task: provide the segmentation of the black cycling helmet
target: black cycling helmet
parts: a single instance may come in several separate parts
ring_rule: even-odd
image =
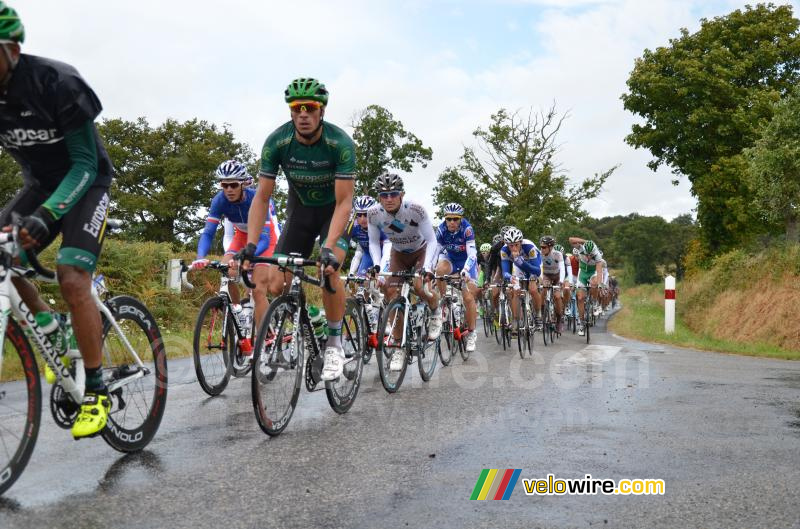
[[[402,178],[398,175],[393,173],[385,172],[376,178],[374,185],[375,191],[378,193],[384,192],[399,191],[404,191],[404,184]]]

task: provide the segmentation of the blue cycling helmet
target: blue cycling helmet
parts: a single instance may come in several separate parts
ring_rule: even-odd
[[[244,183],[248,181],[252,182],[252,178],[248,173],[246,166],[242,163],[236,160],[228,160],[221,163],[217,168],[215,175],[217,181],[234,180]]]
[[[364,212],[376,204],[377,202],[373,197],[366,195],[362,196],[359,196],[354,199],[354,205],[353,209],[357,212]]]
[[[460,217],[464,215],[464,208],[460,204],[454,203],[449,203],[444,206],[444,215],[447,216],[460,216]]]

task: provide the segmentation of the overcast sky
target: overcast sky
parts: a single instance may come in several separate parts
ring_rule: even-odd
[[[635,212],[673,217],[696,207],[685,178],[676,188],[668,169],[655,174],[646,167],[650,153],[628,147],[623,140],[635,118],[623,109],[620,98],[633,63],[644,49],[667,45],[683,26],[694,32],[702,19],[726,14],[748,2],[721,0],[571,0],[425,1],[275,1],[224,0],[108,2],[77,0],[10,2],[19,12],[27,29],[23,52],[59,59],[76,66],[103,101],[103,118],[145,116],[153,126],[170,117],[182,120],[198,117],[218,124],[229,123],[235,135],[258,152],[267,135],[290,116],[281,95],[289,80],[302,75],[321,79],[332,93],[325,118],[349,131],[352,114],[370,104],[384,105],[434,152],[432,163],[407,176],[408,194],[430,205],[432,187],[443,168],[457,163],[464,145],[474,145],[471,132],[499,109],[544,109],[554,103],[561,112],[570,112],[559,136],[559,163],[574,181],[620,164],[599,198],[587,204],[591,214],[597,217]]]

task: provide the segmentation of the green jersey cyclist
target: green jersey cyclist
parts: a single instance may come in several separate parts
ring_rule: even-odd
[[[310,258],[316,238],[320,239],[320,260],[325,268],[323,272],[337,293],[333,294],[323,289],[322,296],[327,319],[327,342],[321,380],[334,380],[341,376],[346,361],[341,341],[341,331],[345,305],[345,291],[337,271],[344,258],[349,245],[346,232],[353,201],[355,162],[355,143],[344,130],[323,120],[329,94],[324,85],[314,78],[299,78],[292,81],[285,91],[285,101],[289,104],[291,119],[268,136],[262,149],[257,193],[251,205],[248,218],[248,243],[243,252],[245,259],[254,255],[259,232],[265,221],[269,199],[272,195],[279,167],[287,177],[289,188],[285,223],[275,250],[275,255],[299,254],[305,258]],[[284,276],[277,267],[255,267],[254,282],[258,288],[260,274],[270,274],[269,287],[273,295],[279,295],[285,283]],[[255,321],[260,321],[266,309],[266,292],[255,291]]]
[[[58,281],[62,295],[68,306],[78,346],[84,361],[86,375],[84,400],[70,432],[76,439],[95,435],[105,427],[110,406],[109,395],[102,376],[102,329],[101,318],[91,295],[91,282],[103,241],[113,168],[93,122],[103,108],[95,94],[73,66],[49,59],[21,53],[20,46],[24,39],[24,28],[15,10],[0,2],[0,144],[20,165],[24,186],[0,212],[0,227],[9,232],[12,212],[21,215],[20,242],[24,250],[42,250],[61,233],[63,237],[56,261]],[[51,310],[41,299],[35,286],[20,276],[11,280],[27,306],[35,315]]]

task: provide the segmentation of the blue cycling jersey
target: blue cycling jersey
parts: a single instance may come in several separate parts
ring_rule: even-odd
[[[466,219],[462,218],[459,229],[455,232],[451,232],[447,229],[446,222],[442,222],[436,230],[436,236],[438,244],[443,248],[446,253],[448,258],[453,264],[462,265],[466,269],[470,270],[477,260],[477,251],[474,252],[474,256],[469,256],[468,246],[474,247],[475,236],[474,230],[470,224]]]
[[[348,234],[351,240],[355,240],[360,246],[365,255],[369,255],[369,239],[368,230],[363,228],[354,220]],[[387,237],[382,230],[380,232],[380,240],[381,246]]]
[[[512,258],[511,252],[507,244],[503,246],[500,253],[501,257],[501,264],[504,276],[509,277],[512,271],[512,264],[529,276],[539,276],[541,272],[541,266],[542,256],[535,244],[531,240],[523,239],[520,254],[516,259]]]
[[[232,202],[227,199],[223,191],[219,191],[212,200],[205,226],[199,240],[197,254],[198,258],[204,257],[209,253],[218,225],[223,218],[230,220],[239,231],[247,232],[247,224],[248,214],[252,201],[256,194],[256,190],[248,187],[244,189],[242,200],[237,202]],[[270,206],[267,210],[267,217],[258,242],[255,255],[261,255],[270,245],[270,234],[271,218],[269,211],[273,209],[272,200],[270,198]]]

